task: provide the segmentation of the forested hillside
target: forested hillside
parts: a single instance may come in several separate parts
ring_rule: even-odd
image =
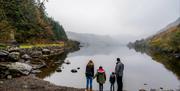
[[[19,43],[50,43],[56,41],[62,40],[66,40],[68,38],[67,37],[63,28],[58,22],[54,21],[54,19],[48,17],[46,12],[45,11],[44,3],[48,3],[49,2],[38,0],[0,0],[0,42],[3,43],[8,43],[12,41],[16,41]]]
[[[168,25],[169,26],[171,26],[167,28],[167,27],[165,28],[166,30],[161,31],[154,35],[145,39],[139,40],[138,40],[134,43],[130,43],[129,46],[135,47],[139,48],[138,47],[144,48],[143,47],[156,50],[157,51],[162,51],[170,53],[180,53],[180,18],[178,18],[175,22],[174,24],[174,22]]]
[[[180,52],[180,24],[177,26],[172,27],[165,31],[160,33],[153,37],[149,40],[149,44],[150,46],[162,49],[164,51],[176,53],[176,52]]]

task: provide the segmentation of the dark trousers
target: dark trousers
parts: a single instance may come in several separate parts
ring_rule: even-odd
[[[99,91],[103,91],[103,84],[99,84]]]
[[[114,91],[114,83],[111,83],[110,91]]]
[[[123,89],[123,87],[122,76],[117,76],[117,83],[118,87],[117,91],[122,91]]]

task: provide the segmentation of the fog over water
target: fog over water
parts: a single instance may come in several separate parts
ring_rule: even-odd
[[[138,91],[138,89],[142,88],[150,90],[150,88],[160,89],[158,88],[162,87],[165,89],[179,89],[180,85],[180,81],[174,71],[170,67],[172,65],[165,65],[158,60],[165,60],[158,58],[152,57],[144,53],[139,53],[134,50],[129,49],[120,43],[121,46],[117,45],[116,46],[116,42],[119,41],[125,43],[150,36],[156,33],[167,25],[176,20],[180,15],[180,0],[49,0],[46,4],[46,10],[49,16],[50,16],[61,23],[67,32],[68,37],[79,41],[85,45],[80,50],[66,55],[65,61],[70,61],[71,65],[63,64],[58,68],[62,68],[62,72],[55,72],[50,75],[45,77],[44,80],[46,80],[57,85],[79,88],[84,88],[86,80],[84,73],[85,73],[85,66],[91,58],[95,64],[95,69],[102,65],[106,71],[107,79],[106,83],[104,85],[104,90],[109,90],[110,85],[108,80],[110,73],[114,71],[114,69],[116,62],[116,58],[120,57],[125,66],[124,75],[123,79],[124,89],[128,91]],[[98,83],[95,81],[93,81],[93,90],[98,90]],[[71,69],[75,69],[81,67],[76,74],[71,73]],[[111,39],[109,36],[114,37]],[[113,39],[116,39],[114,43]],[[114,45],[111,44],[115,43]]]
[[[48,0],[50,1],[46,3],[46,12],[47,10],[49,16],[51,16],[61,23],[64,27],[66,31],[69,31],[81,33],[88,33],[104,35],[112,35],[117,38],[120,36],[123,37],[128,40],[133,40],[149,36],[155,33],[159,30],[166,26],[168,24],[176,20],[180,15],[180,0]]]

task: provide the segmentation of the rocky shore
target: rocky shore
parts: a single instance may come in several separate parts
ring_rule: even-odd
[[[0,91],[84,91],[84,89],[79,89],[67,87],[59,86],[57,86],[41,79],[31,76],[24,76],[22,77],[16,78],[5,80],[6,79],[1,79],[0,82]]]
[[[50,83],[41,79],[36,76],[37,75],[42,72],[43,69],[52,68],[48,65],[55,66],[59,67],[57,66],[61,64],[65,61],[61,60],[53,60],[54,56],[57,56],[62,54],[66,51],[68,50],[63,47],[57,46],[52,46],[50,47],[46,47],[28,48],[24,48],[12,47],[4,49],[0,49],[0,91],[85,91],[82,89],[77,89],[69,87],[57,86]]]
[[[51,47],[35,48],[21,49],[17,47],[10,47],[12,48],[3,49],[5,50],[0,50],[0,73],[1,71],[0,77],[1,79],[8,78],[12,78],[17,77],[23,75],[28,75],[33,73],[34,74],[41,72],[39,69],[40,69],[47,66],[48,62],[46,61],[49,59],[53,56],[60,54],[62,54],[64,52],[64,48],[60,47]]]

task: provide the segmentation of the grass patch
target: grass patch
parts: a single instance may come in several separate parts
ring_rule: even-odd
[[[0,44],[0,48],[2,49],[8,47],[4,44]]]
[[[57,44],[31,44],[33,45],[29,44],[24,44],[20,45],[20,48],[28,48],[41,47],[52,47],[53,46],[64,47],[64,43],[59,43]]]

